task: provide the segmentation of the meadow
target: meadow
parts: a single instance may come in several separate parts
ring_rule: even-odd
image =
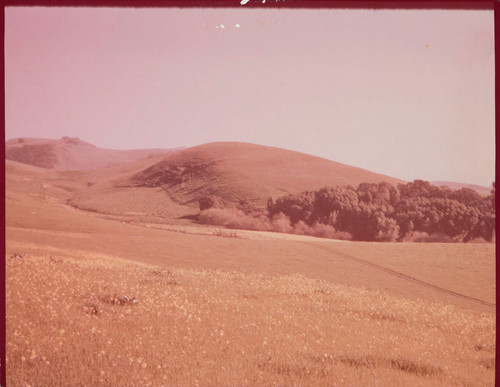
[[[382,291],[370,290],[308,278],[300,274],[276,275],[232,271],[177,269],[134,262],[107,255],[74,251],[57,254],[53,249],[49,254],[11,254],[7,256],[7,381],[11,386],[104,385],[112,386],[223,385],[397,386],[450,385],[482,386],[494,384],[495,356],[495,314],[456,307],[452,304],[393,296]]]

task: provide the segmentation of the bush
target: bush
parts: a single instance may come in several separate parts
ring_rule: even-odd
[[[316,223],[311,226],[309,226],[303,222],[298,222],[294,228],[296,234],[307,235],[324,238],[346,240],[352,240],[352,236],[350,233],[342,231],[337,231],[333,226],[325,224],[320,223]]]
[[[280,213],[273,216],[272,218],[271,227],[272,231],[283,233],[293,233],[293,226],[292,226],[290,218],[281,212]]]
[[[201,211],[212,208],[223,208],[224,206],[222,199],[221,199],[215,195],[209,195],[203,197],[199,199],[199,207]]]
[[[256,212],[252,214],[246,214],[242,211],[236,208],[211,208],[202,211],[199,217],[199,221],[204,224],[220,226],[232,229],[238,229],[262,231],[270,231],[284,233],[315,236],[317,237],[347,240],[351,240],[352,236],[349,233],[336,231],[332,226],[324,224],[317,223],[312,226],[307,225],[304,221],[299,221],[296,225],[292,225],[290,218],[282,213],[275,214],[271,219],[264,213],[260,212]]]
[[[272,227],[268,218],[264,216],[259,216],[255,217],[248,215],[236,208],[211,208],[202,211],[199,217],[199,219],[202,223],[207,224],[227,227],[233,229],[244,229],[253,230],[270,231]]]
[[[451,243],[455,242],[451,237],[445,234],[441,233],[436,233],[430,235],[426,232],[413,231],[409,233],[403,238],[403,242],[429,243]]]

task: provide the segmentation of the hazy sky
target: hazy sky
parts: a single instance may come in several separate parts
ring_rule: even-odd
[[[191,146],[214,141],[242,141],[296,150],[404,179],[449,180],[486,185],[493,181],[495,164],[493,11],[407,10],[201,9],[174,9],[34,8],[8,7],[5,13],[6,138],[76,136],[100,147],[122,149]]]

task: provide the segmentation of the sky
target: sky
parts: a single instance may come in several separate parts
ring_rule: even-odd
[[[21,137],[59,138],[63,136],[77,137],[102,148],[124,149],[188,147],[215,141],[241,141],[295,150],[410,181],[415,179],[453,181],[490,186],[495,177],[494,74],[494,23],[492,10],[245,9],[239,8],[156,9],[7,7],[5,11],[5,87],[6,139]]]

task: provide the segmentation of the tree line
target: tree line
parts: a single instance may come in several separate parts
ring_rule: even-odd
[[[466,242],[480,238],[490,242],[493,237],[495,225],[495,188],[493,182],[491,194],[484,196],[469,188],[454,190],[447,187],[439,187],[422,180],[415,181],[395,186],[388,183],[362,183],[357,188],[350,186],[327,186],[316,191],[306,191],[298,194],[281,197],[275,200],[270,199],[266,209],[270,218],[281,213],[287,216],[293,225],[302,222],[309,226],[320,224],[332,226],[335,230],[351,234],[353,240],[364,241],[394,241],[411,240],[412,237],[425,235],[437,241],[449,241]]]

